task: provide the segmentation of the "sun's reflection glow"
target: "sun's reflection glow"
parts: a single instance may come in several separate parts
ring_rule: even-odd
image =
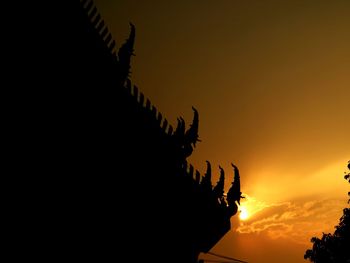
[[[245,198],[242,200],[238,210],[239,212],[239,217],[241,221],[244,221],[250,219],[257,213],[270,205],[262,201],[255,200],[257,199],[246,194],[244,194]]]
[[[246,207],[242,206],[240,206],[240,212],[239,217],[241,220],[245,220],[249,218],[249,213]]]

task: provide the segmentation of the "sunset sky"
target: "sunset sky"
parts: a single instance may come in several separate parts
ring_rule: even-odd
[[[178,1],[157,0],[143,1],[94,0],[119,46],[124,42],[129,32],[129,21],[136,26],[135,56],[133,60],[131,79],[175,127],[177,116],[183,116],[188,125],[192,120],[191,106],[198,108],[200,121],[199,135],[202,142],[198,144],[190,160],[199,171],[205,172],[205,160],[209,160],[217,172],[213,179],[214,184],[219,178],[218,164],[226,169],[226,191],[234,176],[230,165],[233,161],[240,169],[242,190],[246,197],[242,204],[248,216],[244,221],[238,214],[232,218],[232,230],[213,248],[212,252],[241,259],[251,263],[284,262],[306,262],[303,258],[305,250],[311,247],[310,237],[332,231],[346,205],[348,186],[343,177],[350,154],[349,132],[350,128],[350,1],[346,0],[283,0],[255,0]],[[218,259],[209,255],[201,255],[201,258]]]

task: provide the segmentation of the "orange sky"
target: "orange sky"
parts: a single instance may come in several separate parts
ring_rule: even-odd
[[[132,72],[132,80],[175,127],[177,116],[183,116],[188,124],[192,119],[192,105],[198,109],[200,116],[200,134],[201,139],[190,160],[201,172],[205,171],[205,160],[210,160],[213,167],[220,165],[225,168],[227,176],[226,183],[227,188],[233,175],[229,162],[235,162],[241,170],[242,191],[247,195],[246,206],[249,214],[253,214],[247,221],[240,221],[237,214],[232,220],[232,230],[211,251],[251,262],[282,262],[303,262],[304,251],[311,246],[309,239],[314,235],[320,236],[322,232],[332,231],[346,205],[348,186],[342,176],[350,156],[349,130],[350,66],[350,0],[325,1],[321,0],[249,1],[228,0],[210,1],[169,1],[163,0],[140,1],[95,0],[119,47],[129,33],[129,20],[136,25],[136,41]],[[214,258],[203,254],[203,258]]]

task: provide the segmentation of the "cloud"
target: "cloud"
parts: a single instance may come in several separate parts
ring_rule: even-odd
[[[340,216],[342,215],[342,209],[346,206],[346,202],[344,200],[334,199],[325,199],[317,201],[308,200],[309,198],[304,199],[306,200],[297,200],[276,204],[265,204],[263,208],[252,216],[250,220],[240,222],[240,223],[236,231],[241,234],[249,234],[251,233],[264,234],[273,239],[283,238],[288,239],[300,244],[309,244],[312,236],[319,236],[324,232],[334,232],[334,226],[338,224]],[[251,199],[249,200],[251,206],[253,206]]]

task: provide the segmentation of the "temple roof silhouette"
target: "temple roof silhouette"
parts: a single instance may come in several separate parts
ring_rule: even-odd
[[[55,48],[38,59],[42,69],[36,83],[40,95],[33,101],[34,109],[27,114],[32,116],[27,128],[34,127],[28,137],[32,138],[28,146],[28,156],[34,147],[38,153],[31,164],[53,181],[52,186],[57,192],[57,200],[50,205],[55,211],[55,222],[50,228],[53,245],[49,253],[51,258],[64,259],[70,258],[88,260],[115,260],[123,254],[132,261],[175,262],[197,262],[199,253],[208,251],[231,229],[230,218],[237,213],[237,205],[241,198],[239,171],[232,163],[233,170],[229,175],[229,180],[233,182],[226,196],[224,189],[225,172],[221,167],[214,172],[207,160],[207,171],[203,175],[186,161],[199,141],[199,111],[193,106],[193,119],[188,123],[179,116],[175,129],[161,113],[130,79],[130,63],[133,55],[136,30],[134,25],[130,23],[130,35],[118,48],[96,7],[91,0],[62,2],[66,14],[59,18],[59,30],[54,31]],[[213,185],[211,178],[213,172],[220,173],[220,180]],[[43,43],[42,51],[46,50]]]

